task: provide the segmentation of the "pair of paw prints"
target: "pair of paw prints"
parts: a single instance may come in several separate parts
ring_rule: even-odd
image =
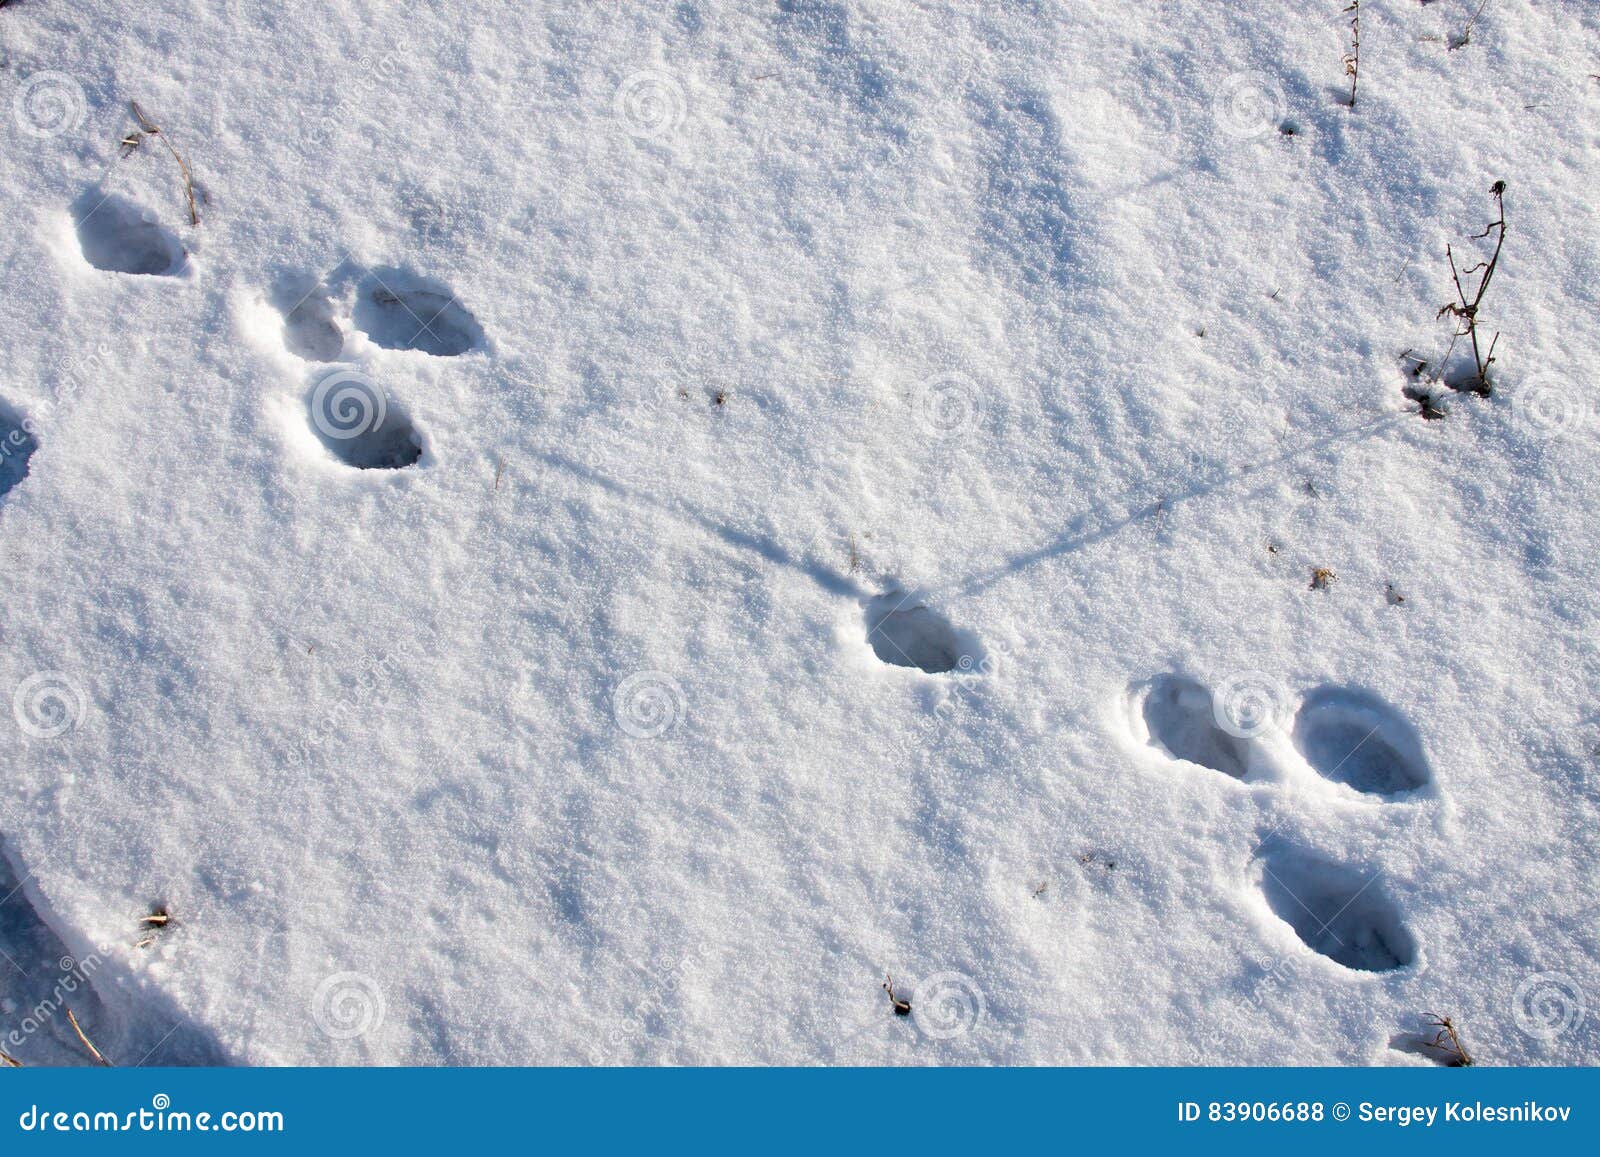
[[[371,268],[353,267],[346,261],[330,275],[308,285],[306,279],[287,279],[278,286],[273,299],[284,315],[284,341],[289,351],[307,361],[330,362],[341,360],[349,340],[348,328],[339,321],[339,313],[348,311],[349,324],[381,349],[419,352],[438,357],[459,356],[485,345],[484,329],[444,283],[397,267]]]
[[[1275,695],[1230,685],[1217,692],[1189,676],[1167,674],[1132,689],[1135,730],[1149,746],[1178,764],[1208,768],[1247,783],[1284,783],[1314,775],[1357,797],[1413,801],[1432,789],[1432,777],[1417,731],[1397,710],[1372,693],[1348,687],[1320,686],[1303,697],[1286,728]],[[1384,882],[1382,869],[1351,867],[1299,843],[1278,827],[1261,836],[1250,859],[1249,880],[1267,907],[1305,946],[1344,967],[1358,972],[1387,972],[1415,964],[1419,948]]]
[[[361,353],[361,338],[380,349],[415,352],[434,357],[455,357],[483,347],[487,338],[476,319],[443,283],[397,268],[355,268],[343,263],[333,274],[306,287],[304,279],[284,281],[273,297],[283,319],[283,340],[288,351],[304,361],[330,363],[332,367],[316,372],[306,402],[310,428],[327,451],[339,462],[358,469],[405,469],[423,460],[427,442],[402,405],[378,380],[378,370]]]
[[[1301,700],[1286,735],[1282,730],[1281,690],[1271,685],[1232,683],[1217,693],[1189,676],[1167,674],[1133,690],[1138,726],[1147,742],[1173,759],[1211,769],[1243,781],[1289,778],[1307,771],[1359,794],[1390,799],[1418,794],[1431,786],[1432,779],[1417,731],[1398,711],[1374,694],[1354,688],[1331,686],[1317,687]]]

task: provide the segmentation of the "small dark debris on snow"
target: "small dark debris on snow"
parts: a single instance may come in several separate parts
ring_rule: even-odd
[[[1404,398],[1417,404],[1416,412],[1425,420],[1429,421],[1443,419],[1448,411],[1441,405],[1437,396],[1425,389],[1414,384],[1407,384],[1402,390]]]
[[[1338,577],[1332,569],[1325,567],[1317,567],[1312,569],[1310,589],[1325,592]]]

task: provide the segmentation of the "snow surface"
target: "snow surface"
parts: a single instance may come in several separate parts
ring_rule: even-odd
[[[1457,49],[1476,3],[1364,2],[1358,106],[1347,108],[1345,3],[758,0],[664,4],[23,0],[0,9],[3,233],[0,686],[12,700],[0,794],[0,1048],[28,1065],[86,1061],[59,1002],[116,1063],[1432,1063],[1425,1013],[1451,1015],[1483,1063],[1600,1063],[1598,638],[1599,8],[1583,1],[1492,0]],[[1450,346],[1448,245],[1475,254],[1502,179],[1509,233],[1482,321],[1500,333],[1492,398],[1450,394],[1438,422],[1401,396],[1412,364]],[[156,136],[119,156],[135,100],[193,167],[202,224],[191,226],[181,170]]]

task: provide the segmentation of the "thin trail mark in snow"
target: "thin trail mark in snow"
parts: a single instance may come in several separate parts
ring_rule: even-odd
[[[1255,465],[1243,468],[1213,481],[1199,484],[1184,492],[1166,495],[1157,502],[1146,504],[1107,519],[1097,526],[1087,529],[1074,528],[1043,546],[1015,556],[996,567],[973,577],[956,589],[963,595],[979,594],[1003,580],[1042,562],[1069,554],[1112,537],[1132,524],[1159,515],[1165,518],[1179,504],[1208,496],[1244,479],[1268,473],[1275,468],[1344,440],[1356,440],[1374,435],[1411,417],[1410,413],[1381,415],[1341,431],[1337,431]]]
[[[541,455],[548,464],[598,486],[615,496],[636,504],[648,506],[681,522],[692,524],[738,550],[756,553],[771,563],[796,571],[829,592],[865,600],[869,593],[847,576],[815,560],[798,557],[772,539],[725,525],[681,501],[669,504],[652,494],[631,488],[553,451],[546,451]]]

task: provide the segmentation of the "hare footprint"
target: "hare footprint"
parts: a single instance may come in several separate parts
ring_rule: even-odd
[[[1308,695],[1297,714],[1293,731],[1293,743],[1306,762],[1324,778],[1346,785],[1359,792],[1389,797],[1413,791],[1428,784],[1431,778],[1416,730],[1394,708],[1372,693],[1344,688],[1322,687]]]

